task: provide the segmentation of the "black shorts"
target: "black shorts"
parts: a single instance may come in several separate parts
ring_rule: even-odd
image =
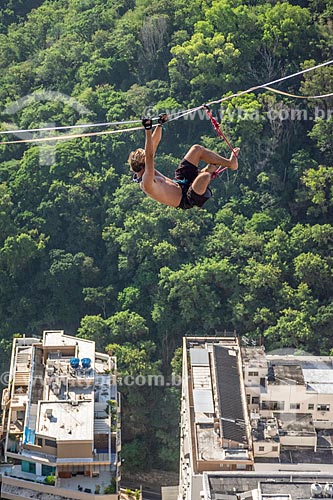
[[[175,172],[175,177],[173,181],[179,184],[182,190],[182,198],[178,208],[185,209],[189,209],[195,206],[202,207],[207,200],[213,195],[211,191],[208,187],[206,191],[202,196],[198,194],[192,189],[192,184],[195,179],[199,173],[199,168],[185,159],[180,162],[178,167]]]

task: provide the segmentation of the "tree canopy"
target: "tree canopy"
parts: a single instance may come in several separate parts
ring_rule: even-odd
[[[241,147],[239,173],[225,173],[212,184],[214,196],[202,210],[180,211],[154,203],[130,181],[126,161],[130,151],[143,145],[143,132],[76,139],[40,146],[33,144],[0,145],[0,333],[3,367],[8,361],[8,347],[14,334],[39,335],[44,328],[58,328],[94,341],[99,349],[117,354],[121,376],[154,375],[169,378],[173,370],[179,374],[181,338],[186,334],[209,335],[221,330],[235,330],[272,350],[278,346],[301,348],[316,354],[329,354],[333,332],[333,185],[332,98],[300,101],[263,90],[227,100],[222,109],[213,107],[233,145]],[[170,0],[166,3],[155,0],[3,0],[0,9],[0,131],[10,128],[26,128],[136,119],[149,109],[153,115],[185,109],[312,66],[332,57],[332,6],[330,0],[250,0]],[[123,387],[125,467],[129,470],[152,466],[177,469],[178,443],[178,389],[174,387]],[[167,124],[155,163],[169,177],[190,146],[197,142],[228,156],[227,147],[217,138],[203,113]],[[333,66],[328,66],[286,82],[280,89],[305,96],[332,92]]]

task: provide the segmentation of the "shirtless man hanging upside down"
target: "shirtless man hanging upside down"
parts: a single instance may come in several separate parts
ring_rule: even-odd
[[[146,136],[145,149],[138,149],[130,153],[128,160],[130,165],[130,170],[135,173],[133,180],[140,183],[140,187],[146,195],[163,204],[182,209],[188,209],[195,206],[202,207],[212,194],[209,186],[213,173],[221,166],[234,170],[238,170],[238,163],[237,156],[240,148],[235,149],[236,156],[233,152],[228,160],[214,152],[200,145],[196,144],[191,147],[175,171],[175,178],[171,179],[165,176],[155,169],[154,159],[157,148],[162,136],[162,124],[167,121],[167,115],[160,115],[157,126],[152,133],[152,120],[146,118],[142,120]],[[200,170],[198,166],[200,161],[207,162],[207,166]]]

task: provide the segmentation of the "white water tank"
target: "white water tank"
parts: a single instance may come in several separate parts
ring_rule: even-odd
[[[274,425],[268,425],[267,427],[267,431],[269,436],[272,437],[276,436],[277,432],[277,427]]]
[[[333,498],[333,484],[331,483],[326,483],[326,485],[324,487],[324,496],[329,498]]]
[[[322,491],[323,489],[321,485],[317,482],[312,484],[311,485],[311,497],[313,498],[317,498],[322,496]]]

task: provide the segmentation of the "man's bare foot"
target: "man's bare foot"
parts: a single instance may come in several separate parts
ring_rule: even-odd
[[[239,153],[240,149],[241,148],[234,148],[236,155],[235,155],[233,151],[232,153],[229,160],[230,160],[230,164],[229,168],[232,170],[237,170],[238,168],[238,159],[237,157]]]

